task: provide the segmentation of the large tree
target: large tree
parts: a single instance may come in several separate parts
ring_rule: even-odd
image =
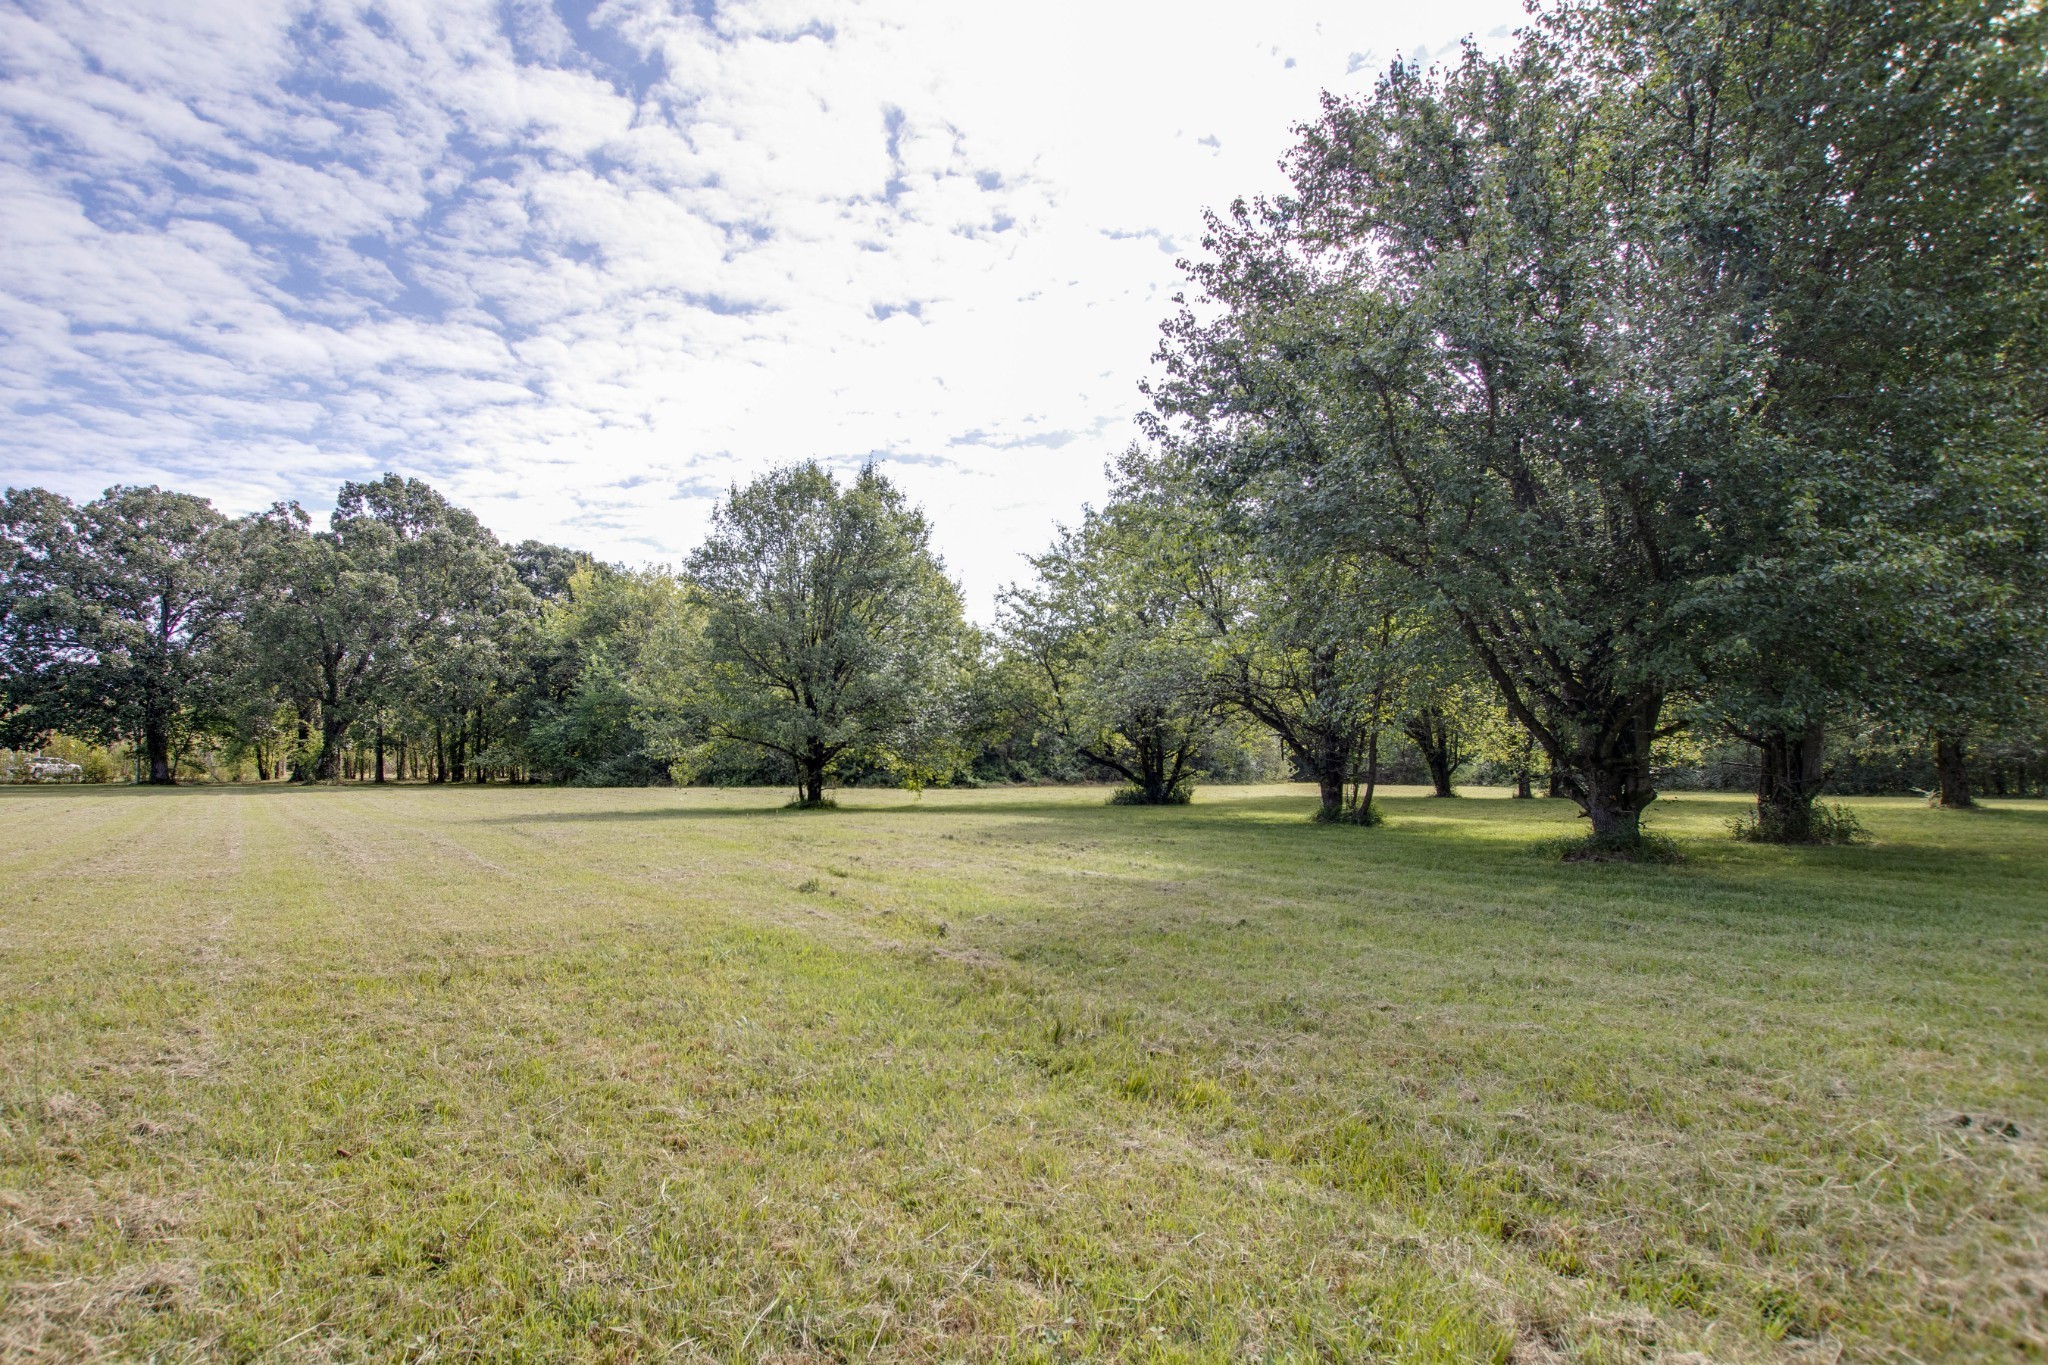
[[[878,469],[869,464],[844,487],[820,463],[806,462],[775,471],[729,493],[715,511],[708,537],[688,559],[686,575],[703,600],[702,667],[691,706],[707,738],[780,754],[796,769],[801,805],[822,805],[826,781],[850,754],[907,762],[939,736],[937,711],[957,687],[967,635],[959,592],[930,547],[930,525]]]
[[[1906,694],[1945,752],[1960,749],[1974,718],[1989,722],[2011,696],[2028,637],[2007,590],[2032,577],[2024,528],[2039,521],[2044,470],[2037,454],[2042,191],[2048,160],[2043,114],[2043,11],[2025,0],[1933,0],[1901,6],[1846,0],[1578,0],[1553,13],[1543,39],[1609,94],[1611,136],[1627,145],[1643,219],[1685,244],[1701,309],[1735,321],[1766,357],[1751,419],[1770,451],[1758,480],[1773,493],[1718,529],[1744,547],[1732,571],[1693,594],[1703,715],[1758,749],[1758,828],[1795,841],[1808,837],[1827,724]]]
[[[1539,44],[1497,61],[1474,52],[1439,77],[1396,66],[1365,100],[1330,100],[1288,160],[1296,193],[1211,220],[1210,257],[1193,268],[1203,297],[1167,325],[1158,420],[1210,433],[1220,483],[1308,553],[1366,552],[1400,568],[1444,609],[1517,720],[1538,740],[1601,839],[1630,844],[1653,793],[1649,757],[1684,658],[1684,623],[1675,611],[1687,584],[1725,567],[1717,525],[1748,486],[1755,454],[1739,419],[1758,389],[1750,355],[1727,325],[1700,316],[1666,257],[1675,249],[1633,214],[1630,170],[1600,128],[1598,101]]]
[[[1764,822],[1799,838],[1819,773],[1818,738],[1830,714],[1896,692],[1940,596],[1914,595],[1916,542],[1972,540],[1988,524],[2009,525],[2040,484],[2036,444],[2040,18],[2035,7],[1975,0],[1893,7],[1738,0],[1638,5],[1589,1],[1555,10],[1502,59],[1470,52],[1448,72],[1396,67],[1364,100],[1330,100],[1288,160],[1294,193],[1212,220],[1211,255],[1192,272],[1204,296],[1169,324],[1158,421],[1215,434],[1226,488],[1311,543],[1367,550],[1403,567],[1444,604],[1516,719],[1539,741],[1600,836],[1629,842],[1653,793],[1649,746],[1690,712],[1753,740],[1762,752]]]
[[[338,776],[342,742],[352,725],[389,692],[400,675],[404,654],[400,634],[406,619],[406,592],[394,566],[395,535],[389,527],[369,517],[337,519],[331,530],[315,532],[306,513],[295,504],[279,504],[245,523],[244,603],[254,671],[280,698],[298,706],[302,730],[318,712],[319,746],[315,754],[298,753],[293,766],[294,780],[332,780]]]
[[[472,512],[457,506],[422,481],[386,474],[378,480],[343,484],[332,520],[333,534],[370,540],[375,527],[389,532],[389,568],[401,587],[400,613],[389,645],[395,685],[378,699],[378,713],[371,721],[381,761],[384,710],[400,702],[433,728],[441,774],[458,781],[473,773],[480,781],[504,720],[493,705],[517,687],[520,661],[532,652],[540,623],[531,595],[520,579],[516,561]]]
[[[174,746],[206,708],[219,703],[222,672],[214,657],[233,618],[232,572],[234,543],[223,518],[205,499],[148,487],[117,487],[81,506],[39,489],[9,490],[0,506],[0,626],[5,642],[0,648],[0,710],[16,740],[34,742],[57,730],[103,741],[133,740],[146,758],[148,783],[175,782]]]

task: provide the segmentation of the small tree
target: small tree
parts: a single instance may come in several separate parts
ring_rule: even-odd
[[[1156,530],[1135,503],[1087,513],[1079,529],[1062,528],[1052,548],[1031,561],[1039,576],[1036,584],[1006,590],[998,607],[1005,652],[1021,683],[1017,691],[1037,720],[1087,762],[1117,774],[1129,784],[1117,798],[1139,804],[1179,804],[1189,799],[1198,759],[1223,718],[1224,699],[1212,664],[1209,628],[1187,592],[1145,552]]]
[[[1299,773],[1319,786],[1318,822],[1372,824],[1382,733],[1416,703],[1413,693],[1446,642],[1432,640],[1426,613],[1412,599],[1398,575],[1366,557],[1299,555],[1297,542],[1280,527],[1257,525],[1214,498],[1185,454],[1170,447],[1154,459],[1135,448],[1120,461],[1113,507],[1126,528],[1124,553],[1137,557],[1144,582],[1177,591],[1208,638],[1212,688],[1219,699],[1272,733]]]
[[[807,462],[773,472],[731,492],[714,513],[710,534],[688,560],[687,576],[705,603],[700,672],[689,705],[700,731],[713,741],[743,744],[783,756],[796,768],[800,806],[823,805],[825,781],[849,754],[903,756],[918,749],[933,700],[957,688],[967,634],[960,595],[929,546],[929,523],[879,471],[869,464],[844,488],[817,462]]]

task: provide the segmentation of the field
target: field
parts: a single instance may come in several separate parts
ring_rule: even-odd
[[[2048,806],[2016,802],[1960,815],[1901,801],[1857,801],[1874,846],[1785,851],[1726,840],[1731,798],[1667,798],[1652,815],[1689,853],[1681,866],[1560,865],[1535,846],[1573,828],[1564,802],[1397,797],[1384,830],[1312,827],[1304,788],[1212,788],[1183,810],[1107,808],[1101,790],[846,793],[836,813],[780,812],[781,792],[411,788],[5,790],[0,807],[0,1358],[808,1360],[2014,1360],[2048,1350]]]

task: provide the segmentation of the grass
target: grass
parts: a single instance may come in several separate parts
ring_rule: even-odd
[[[1561,801],[1389,799],[1384,829],[1312,826],[1303,788],[1207,789],[1182,808],[1106,807],[1101,790],[843,792],[834,815],[781,813],[782,792],[526,789],[73,789],[0,792],[0,1357],[28,1359],[1176,1360],[2003,1360],[2040,1356],[2048,1339],[2048,807],[2015,802],[1964,815],[1893,800],[1851,802],[1873,845],[1790,849],[1729,840],[1730,799],[1667,798],[1652,813],[1682,865],[1560,864],[1537,850],[1573,827]]]

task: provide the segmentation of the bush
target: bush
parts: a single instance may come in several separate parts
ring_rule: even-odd
[[[1633,840],[1612,836],[1588,835],[1546,840],[1536,846],[1538,853],[1569,863],[1592,862],[1608,863],[1677,864],[1685,861],[1681,846],[1670,837],[1643,831]]]
[[[1113,791],[1106,803],[1112,805],[1185,805],[1191,802],[1192,786],[1185,783],[1156,798],[1135,784],[1127,784]]]
[[[1319,806],[1311,818],[1314,823],[1333,825],[1347,825],[1365,827],[1377,827],[1384,824],[1385,816],[1377,804],[1365,806],[1348,806],[1333,810]]]
[[[1843,805],[1817,802],[1812,806],[1806,830],[1801,834],[1769,810],[1753,811],[1728,822],[1732,836],[1739,841],[1770,844],[1845,845],[1867,842],[1871,836],[1853,812]]]

